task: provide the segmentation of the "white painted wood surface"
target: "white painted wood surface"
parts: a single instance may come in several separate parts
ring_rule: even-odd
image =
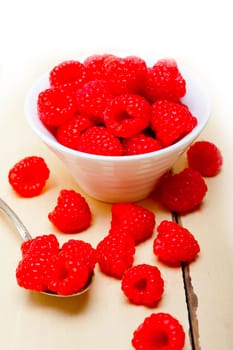
[[[0,196],[10,204],[29,228],[33,236],[54,231],[47,218],[47,213],[53,208],[57,194],[61,188],[79,189],[65,168],[37,138],[26,124],[24,113],[24,101],[26,93],[35,79],[60,61],[94,53],[118,52],[149,56],[172,57],[196,71],[208,86],[213,103],[211,120],[200,138],[209,140],[217,144],[223,153],[224,161],[223,169],[216,178],[206,179],[209,189],[201,210],[181,218],[182,224],[195,234],[201,246],[201,254],[197,261],[190,265],[191,282],[198,301],[196,312],[199,336],[198,343],[202,350],[231,350],[233,346],[233,319],[232,315],[233,283],[233,235],[232,231],[233,165],[232,156],[233,136],[232,67],[233,57],[231,46],[233,25],[231,19],[230,1],[213,2],[209,1],[118,1],[114,3],[105,1],[31,1],[24,0],[0,2],[0,131]],[[119,288],[119,282],[102,275],[98,270],[93,287],[89,294],[77,300],[63,301],[49,299],[45,296],[24,291],[17,286],[15,279],[15,268],[20,256],[20,238],[4,216],[0,214],[0,241],[1,283],[0,314],[1,328],[0,347],[5,350],[74,349],[89,350],[94,348],[132,350],[130,342],[133,330],[152,312],[164,311],[173,314],[183,324],[186,334],[185,350],[194,349],[189,338],[189,323],[182,276],[180,269],[171,269],[159,264],[166,286],[164,297],[155,310],[130,305],[126,302]],[[8,185],[7,176],[10,167],[22,157],[34,154],[43,156],[51,169],[51,176],[46,190],[41,196],[31,199],[22,199],[16,196]],[[92,227],[77,237],[96,244],[107,232],[109,226],[110,206],[87,197],[94,215]],[[136,262],[155,263],[151,250],[151,240],[137,249]],[[139,202],[156,212],[157,224],[164,218],[171,218],[170,213],[165,212],[151,199]],[[71,237],[56,232],[61,243]],[[177,168],[184,166],[185,159],[181,159],[177,164]]]

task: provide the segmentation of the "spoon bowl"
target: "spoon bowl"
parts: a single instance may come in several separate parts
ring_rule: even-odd
[[[11,223],[15,226],[23,241],[26,241],[32,239],[32,237],[25,225],[23,223],[18,216],[9,206],[5,201],[0,198],[0,210],[10,219]],[[88,291],[92,282],[94,278],[94,271],[90,276],[88,280],[86,285],[80,290],[77,292],[73,294],[66,295],[62,295],[49,291],[41,291],[40,293],[50,296],[56,297],[67,298],[78,296]]]

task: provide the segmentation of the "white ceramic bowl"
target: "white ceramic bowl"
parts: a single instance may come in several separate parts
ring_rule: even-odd
[[[186,81],[187,92],[182,101],[189,106],[190,110],[198,118],[198,125],[187,135],[181,140],[167,148],[146,154],[130,156],[105,156],[88,154],[67,148],[57,142],[53,135],[49,132],[39,119],[37,112],[37,102],[38,94],[49,86],[48,73],[36,81],[27,95],[25,103],[25,112],[27,120],[32,129],[47,146],[55,153],[57,157],[63,161],[75,179],[82,190],[92,197],[101,201],[109,202],[132,201],[137,201],[146,198],[154,188],[159,178],[172,167],[176,160],[199,135],[207,123],[210,115],[210,102],[208,94],[205,88],[200,80],[188,70],[179,66],[181,72]]]

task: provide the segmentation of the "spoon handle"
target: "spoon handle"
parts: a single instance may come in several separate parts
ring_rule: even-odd
[[[21,237],[24,241],[26,241],[32,238],[29,232],[17,215],[8,205],[7,203],[0,198],[0,210],[2,210],[7,216],[17,229]]]

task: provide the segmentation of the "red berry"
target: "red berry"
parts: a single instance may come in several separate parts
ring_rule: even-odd
[[[84,131],[80,137],[79,140],[77,149],[82,152],[99,155],[116,156],[121,156],[123,152],[123,149],[119,139],[112,134],[106,127],[102,126],[93,126]]]
[[[88,116],[93,122],[97,123],[103,123],[104,119],[104,112],[108,104],[112,100],[113,96],[109,89],[109,85],[107,81],[99,80],[93,80],[83,85],[76,93],[76,107],[79,113],[83,115]]]
[[[78,263],[71,258],[60,254],[54,256],[50,259],[50,263],[47,275],[48,283],[48,290],[60,295],[68,295],[76,293],[82,290],[86,285],[88,281],[89,273],[87,266]]]
[[[151,211],[139,205],[132,203],[125,202],[123,203],[119,203],[113,204],[111,209],[112,213],[111,226],[110,233],[114,234],[115,233],[123,232],[128,234],[132,236],[136,244],[146,240],[147,239],[152,236],[155,225],[155,214]]]
[[[142,133],[139,134],[133,137],[124,139],[122,142],[123,150],[123,155],[136,155],[143,154],[156,151],[162,148],[162,147],[159,141],[154,138],[150,136],[148,136]]]
[[[71,239],[67,242],[66,242],[62,245],[60,255],[69,258],[67,257],[71,256],[73,260],[88,267],[88,271],[92,272],[94,268],[97,261],[97,258],[96,251],[92,246],[90,243],[81,240],[77,240]]]
[[[88,76],[87,71],[84,65],[78,61],[73,60],[70,60],[62,62],[61,63],[57,65],[50,71],[49,78],[51,87],[59,87],[64,85],[69,86],[75,89],[79,88],[81,86],[86,82],[88,81]]]
[[[123,58],[118,57],[114,56],[110,56],[105,59],[104,63],[105,75],[110,84],[112,92],[117,95],[129,93],[138,93],[141,87],[144,82],[147,72],[147,67],[145,61],[138,57],[134,56],[130,56]]]
[[[42,191],[44,187],[49,176],[50,172],[43,158],[36,156],[29,156],[24,158],[15,164],[10,170],[8,174],[8,180],[10,184],[13,188],[20,196],[25,197],[33,197],[39,195]]]
[[[114,98],[105,110],[104,115],[104,121],[106,125],[116,136],[125,138],[134,137],[148,126],[151,118],[151,107],[147,100],[141,96],[132,94],[124,94]]]
[[[176,265],[182,262],[189,262],[193,261],[196,257],[200,250],[199,244],[191,233],[187,229],[172,221],[165,220],[160,223],[157,229],[158,234],[153,243],[153,248],[154,254],[158,256],[160,260],[164,262],[172,265]]]
[[[41,235],[31,239],[22,243],[21,248],[22,253],[23,257],[27,255],[31,255],[35,253],[39,253],[41,257],[42,256],[48,256],[48,257],[58,253],[59,251],[59,243],[55,235],[53,234],[50,234],[46,235]]]
[[[110,234],[103,239],[103,240],[99,242],[96,249],[97,253],[97,260],[101,271],[107,275],[114,277],[121,280],[123,274],[128,268],[132,266],[134,258],[135,248],[134,242],[133,238],[129,235],[125,233],[113,233],[115,234]]]
[[[95,54],[97,55],[92,55],[86,58],[83,63],[86,68],[90,80],[97,80],[95,79],[101,80],[105,80],[106,78],[105,68],[104,64],[106,59],[113,57],[113,55],[107,54]]]
[[[221,169],[223,161],[222,155],[220,151],[216,145],[208,141],[198,141],[191,145],[187,152],[187,157],[189,166],[194,169],[200,172],[202,176],[209,177],[216,176]]]
[[[147,75],[142,93],[152,102],[154,102],[159,99],[164,99],[176,102],[185,95],[186,91],[186,83],[180,72],[176,63],[174,60],[162,59],[157,62],[152,68],[148,68]]]
[[[27,254],[18,264],[16,271],[16,279],[19,286],[28,289],[38,291],[43,291],[47,289],[47,280],[46,280],[48,272],[48,268],[50,264],[49,261],[49,257],[45,256],[40,256],[40,252],[34,252],[34,254]]]
[[[187,106],[177,103],[165,100],[159,100],[154,103],[152,107],[151,128],[155,133],[157,138],[161,143],[165,147],[166,147],[178,141],[190,132],[197,124],[197,119],[192,115]]]
[[[158,193],[159,199],[164,206],[171,211],[183,214],[194,210],[198,208],[205,196],[208,189],[206,184],[200,173],[195,170],[191,168],[187,168],[179,173],[173,175],[169,174],[163,177],[158,186]]]
[[[65,190],[61,190],[57,200],[57,204],[53,210],[53,211],[48,214],[49,219],[54,225],[57,229],[64,233],[77,233],[86,230],[90,226],[91,222],[91,212],[88,204],[83,196],[73,190],[67,190],[63,189]]]
[[[47,289],[47,281],[48,271],[50,264],[50,258],[59,252],[59,244],[57,239],[55,235],[51,234],[47,235],[38,236],[25,242],[21,245],[21,249],[23,258],[19,263],[16,270],[16,277],[18,285],[22,287],[27,289],[39,291],[43,291]]]
[[[88,117],[77,114],[75,114],[75,116],[71,119],[61,125],[57,128],[56,134],[56,138],[58,142],[67,147],[73,149],[78,149],[78,144],[81,132],[85,130],[89,127],[94,125],[93,123]]]
[[[39,117],[42,122],[45,126],[50,127],[58,126],[62,124],[73,117],[76,108],[75,103],[75,97],[73,93],[68,93],[67,89],[64,90],[58,87],[56,88],[49,88],[41,92],[38,97],[37,104],[37,109]]]
[[[148,317],[146,317],[141,325],[135,330],[133,335],[132,342],[133,347],[137,350],[154,350],[158,349],[171,350],[171,349],[178,350],[182,350],[184,346],[185,340],[185,334],[182,326],[177,319],[167,313],[153,313]]]
[[[138,305],[142,305],[150,307],[156,306],[158,302],[161,298],[164,290],[164,282],[162,278],[159,270],[156,266],[152,266],[147,264],[141,264],[132,267],[127,270],[122,277],[121,288],[124,293],[131,303]]]

